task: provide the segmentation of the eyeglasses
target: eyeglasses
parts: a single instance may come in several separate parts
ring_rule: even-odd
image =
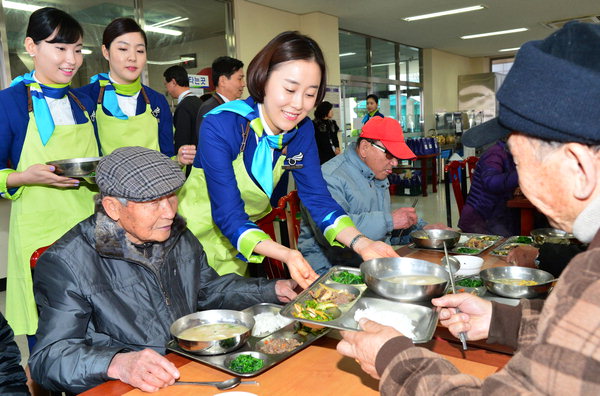
[[[371,144],[371,145],[384,153],[385,153],[387,159],[390,160],[394,159],[396,157],[391,153],[386,149],[386,148],[375,143],[371,141],[368,142]]]

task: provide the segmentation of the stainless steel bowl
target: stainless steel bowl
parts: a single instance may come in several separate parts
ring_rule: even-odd
[[[89,177],[96,169],[98,163],[101,158],[99,157],[91,157],[87,158],[80,158],[59,160],[46,162],[46,164],[55,166],[55,173],[62,176],[71,177]]]
[[[427,301],[444,294],[449,280],[449,275],[443,266],[422,260],[400,257],[395,258],[381,258],[369,260],[361,264],[361,270],[368,288],[383,297],[398,301],[408,302]],[[394,282],[389,281],[388,279],[396,276],[405,276],[407,275],[414,275],[435,276],[444,279],[442,283],[426,285],[418,285]]]
[[[530,235],[532,236],[534,241],[537,245],[541,245],[545,243],[568,244],[576,240],[573,234],[568,233],[562,230],[551,228],[539,228],[531,231]]]
[[[410,237],[417,247],[436,249],[443,249],[444,240],[448,249],[453,248],[459,240],[461,234],[458,232],[450,230],[433,229],[431,230],[417,230],[410,233]]]
[[[254,323],[253,314],[248,311],[222,310],[208,310],[187,315],[176,320],[170,327],[170,332],[182,349],[201,355],[213,355],[225,353],[235,350],[242,346],[250,336]],[[247,331],[232,337],[224,339],[212,341],[189,340],[178,337],[184,330],[206,324],[215,324],[217,323],[239,324],[246,327]]]
[[[486,287],[490,292],[504,297],[515,298],[533,298],[546,296],[552,288],[554,276],[546,271],[526,267],[512,266],[499,267],[489,268],[480,272],[479,276],[483,280]],[[501,279],[510,279],[531,280],[537,282],[537,285],[529,286],[521,286],[504,284],[497,281]]]

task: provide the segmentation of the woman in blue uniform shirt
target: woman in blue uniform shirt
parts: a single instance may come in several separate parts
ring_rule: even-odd
[[[172,116],[165,96],[140,83],[140,76],[147,62],[147,39],[145,33],[132,18],[119,18],[112,21],[104,30],[102,42],[102,54],[109,63],[109,73],[102,73],[92,76],[91,83],[79,89],[97,102],[96,117],[102,154],[106,156],[117,148],[127,146],[141,146],[159,151],[170,157],[175,156]],[[187,145],[180,148],[177,158],[181,165],[191,164],[195,154],[195,146]]]
[[[371,240],[361,235],[345,212],[332,198],[321,174],[313,124],[307,117],[309,111],[324,98],[326,85],[325,64],[322,52],[315,41],[296,32],[284,32],[273,39],[257,54],[248,67],[247,84],[251,97],[226,103],[214,109],[206,115],[200,131],[198,149],[191,173],[180,193],[180,212],[187,220],[188,226],[204,246],[209,264],[221,274],[233,272],[245,275],[248,262],[259,263],[267,256],[286,263],[293,279],[305,288],[318,277],[299,251],[290,249],[275,242],[254,223],[271,211],[269,199],[284,170],[291,169],[301,199],[330,243],[350,246],[365,259],[396,255],[389,245]]]
[[[83,30],[79,23],[65,12],[47,6],[32,13],[26,32],[25,49],[33,59],[34,71],[16,78],[10,87],[0,92],[0,167],[7,167],[0,171],[0,196],[12,200],[9,232],[6,316],[15,334],[34,334],[37,327],[37,311],[32,291],[31,271],[29,265],[30,256],[37,248],[50,245],[73,226],[93,213],[94,205],[92,197],[95,193],[87,183],[80,184],[79,180],[55,175],[54,167],[44,164],[52,160],[98,156],[99,152],[93,123],[89,118],[95,107],[90,98],[71,89],[69,84],[83,62],[82,49]]]

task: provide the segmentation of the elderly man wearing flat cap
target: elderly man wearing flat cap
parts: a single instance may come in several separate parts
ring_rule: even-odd
[[[414,229],[431,228],[447,228],[442,224],[429,225],[423,220],[418,218],[414,208],[408,207],[391,210],[388,175],[392,174],[392,168],[398,165],[398,160],[415,158],[414,154],[406,144],[400,124],[392,118],[374,117],[363,126],[358,142],[349,145],[344,153],[323,164],[322,173],[332,196],[351,218],[360,232],[370,239],[382,241],[392,244],[408,243],[407,239],[403,241],[394,230],[402,230],[405,237]],[[322,275],[335,265],[359,266],[363,259],[351,249],[331,246],[326,240],[304,207],[302,207],[302,220],[298,248],[317,273]]]
[[[78,393],[110,379],[118,379],[144,391],[155,391],[174,382],[179,376],[178,370],[162,354],[170,337],[169,326],[180,317],[204,309],[242,309],[260,302],[285,302],[295,297],[293,281],[244,278],[234,274],[219,276],[207,263],[202,246],[186,226],[184,219],[177,215],[177,199],[175,193],[185,181],[184,175],[176,164],[161,153],[141,147],[124,147],[116,150],[98,163],[96,179],[100,192],[95,214],[78,224],[48,249],[39,259],[34,278],[34,291],[40,314],[37,341],[29,362],[33,379],[47,389]]]
[[[516,164],[522,191],[538,209],[548,216],[553,226],[573,233],[582,242],[590,243],[589,249],[575,257],[563,272],[554,289],[546,300],[523,300],[515,307],[495,303],[467,294],[450,295],[433,300],[434,305],[441,307],[440,318],[455,336],[464,330],[469,340],[487,339],[491,343],[501,343],[516,347],[516,353],[503,369],[483,380],[460,373],[451,363],[427,349],[415,347],[410,340],[392,329],[369,321],[361,322],[362,332],[345,332],[337,348],[340,352],[358,360],[363,369],[375,377],[381,377],[380,390],[383,395],[521,395],[600,395],[600,86],[600,26],[578,22],[569,24],[542,41],[527,42],[518,52],[515,62],[497,96],[500,106],[498,118],[492,121],[494,139],[510,134],[508,143]],[[469,133],[489,132],[489,125]],[[458,307],[463,313],[456,314],[453,307]]]

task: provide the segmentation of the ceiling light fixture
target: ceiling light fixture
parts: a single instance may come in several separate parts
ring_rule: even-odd
[[[516,51],[520,49],[520,47],[514,47],[516,48],[511,48],[501,49],[497,52],[507,52]]]
[[[177,16],[178,17],[171,18],[164,21],[160,22],[150,25],[150,26],[155,27],[163,27],[172,24],[185,21],[189,19],[190,18]]]
[[[38,6],[27,4],[20,3],[11,1],[3,0],[2,2],[3,8],[19,10],[24,11],[33,12],[41,8],[42,8],[42,6]]]
[[[348,53],[343,53],[339,54],[339,57],[349,56],[357,54],[354,52],[346,52]]]
[[[167,35],[178,36],[182,35],[183,32],[182,32],[178,30],[162,28],[163,27],[147,26],[143,29],[147,32],[151,32],[164,34]]]
[[[155,65],[167,65],[176,64],[188,61],[191,61],[195,59],[191,57],[181,57],[178,59],[163,61],[147,61],[148,64]]]
[[[500,35],[515,33],[527,31],[529,29],[525,28],[516,28],[518,29],[513,29],[498,31],[485,33],[477,34],[463,36],[459,37],[462,39],[471,39],[484,37]]]
[[[85,55],[89,55],[92,54],[92,51],[88,49],[85,49],[85,48],[81,50],[81,53]]]
[[[481,5],[477,5],[473,6],[456,9],[426,14],[415,16],[403,18],[402,19],[409,22],[414,21],[444,16],[474,11],[480,10],[486,8]]]

